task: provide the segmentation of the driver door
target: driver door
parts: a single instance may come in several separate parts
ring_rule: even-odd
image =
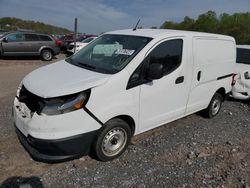
[[[144,74],[144,80],[147,80],[147,68],[150,63],[158,63],[163,64],[164,69],[164,75],[162,78],[145,83],[139,86],[140,88],[140,104],[139,121],[140,127],[139,133],[153,128],[168,122],[184,116],[188,99],[188,95],[190,87],[192,70],[191,66],[188,66],[187,55],[185,48],[187,48],[183,38],[175,38],[177,39],[166,40],[159,43],[152,50],[147,56],[148,62],[145,63],[146,70]],[[138,69],[137,72],[138,75]]]
[[[14,34],[10,34],[5,37],[6,41],[4,42],[3,40],[2,45],[3,51],[5,55],[12,55],[12,54],[14,55],[18,53],[18,54],[23,52],[25,47],[24,46],[24,34],[20,33],[12,33]]]

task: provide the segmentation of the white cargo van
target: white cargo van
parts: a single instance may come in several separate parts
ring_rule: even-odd
[[[23,145],[34,159],[51,162],[62,161],[86,155],[91,151],[102,161],[112,160],[122,154],[128,145],[132,136],[146,131],[196,112],[203,110],[209,118],[217,115],[226,94],[230,92],[234,65],[236,60],[236,49],[235,40],[231,37],[221,35],[173,30],[147,29],[134,30],[130,29],[105,33],[80,51],[69,58],[40,68],[32,72],[25,77],[18,88],[13,109],[14,119],[18,136]]]

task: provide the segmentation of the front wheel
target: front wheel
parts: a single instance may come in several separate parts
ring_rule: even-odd
[[[109,121],[108,121],[100,131],[97,138],[95,143],[94,144],[94,148],[95,155],[99,160],[104,161],[109,161],[114,159],[120,156],[126,149],[131,139],[131,130],[128,124],[124,121],[120,119],[113,119]]]
[[[53,57],[53,55],[52,51],[48,49],[44,49],[43,51],[42,49],[41,56],[44,61],[51,61]]]
[[[204,110],[204,115],[208,118],[212,118],[216,116],[219,112],[221,108],[223,99],[222,95],[218,93],[215,93],[210,102],[208,107],[206,107],[208,108]]]

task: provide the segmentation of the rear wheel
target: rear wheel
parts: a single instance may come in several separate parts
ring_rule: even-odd
[[[41,56],[44,61],[51,61],[53,57],[53,54],[51,50],[49,49],[44,49],[43,51],[42,49]]]
[[[208,105],[207,109],[204,110],[204,115],[208,118],[212,118],[216,116],[219,112],[221,108],[223,99],[222,95],[218,93],[215,93],[209,104],[209,107]]]
[[[112,160],[120,156],[126,149],[131,139],[131,130],[129,126],[126,122],[121,119],[113,119],[109,121],[108,121],[105,125],[100,131],[93,148],[95,153],[95,155],[99,160],[103,161],[107,161]]]

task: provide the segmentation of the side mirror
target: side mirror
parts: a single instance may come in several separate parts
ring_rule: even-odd
[[[163,77],[163,65],[159,63],[152,63],[151,65],[150,63],[148,70],[146,78],[149,80],[154,80],[159,79]]]
[[[8,42],[7,38],[3,38],[3,40],[2,41],[6,43]]]
[[[250,75],[249,72],[245,72],[244,75],[245,79],[248,80],[250,79]]]

